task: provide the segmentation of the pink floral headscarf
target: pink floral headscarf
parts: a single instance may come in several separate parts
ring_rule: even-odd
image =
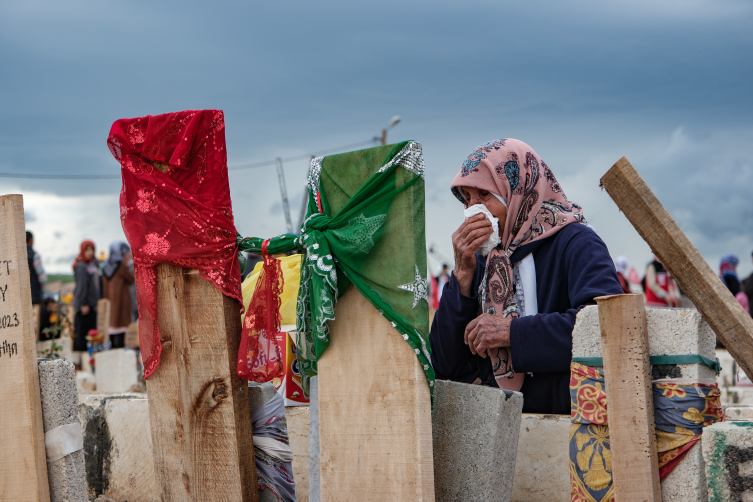
[[[501,242],[487,257],[486,271],[480,289],[480,301],[483,312],[504,317],[519,317],[520,313],[515,300],[513,281],[513,269],[510,259],[513,252],[522,245],[551,236],[568,224],[576,222],[585,222],[581,207],[567,199],[552,172],[531,147],[521,141],[512,139],[502,139],[483,144],[468,156],[451,186],[454,195],[463,203],[464,199],[458,187],[473,187],[499,195],[506,202],[507,214],[504,228],[500,233]],[[499,348],[488,350],[498,387],[519,391],[523,382],[523,374],[516,374],[513,369],[510,348]]]

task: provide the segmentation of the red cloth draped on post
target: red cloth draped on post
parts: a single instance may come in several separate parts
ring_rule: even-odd
[[[276,337],[280,330],[281,313],[280,315],[281,298],[284,282],[280,261],[267,254],[268,239],[262,245],[263,267],[259,275],[255,289],[244,319],[239,353],[238,370],[238,375],[246,380],[263,383],[284,376],[284,372],[281,347],[277,343]]]
[[[121,220],[125,235],[132,249],[138,297],[140,343],[146,378],[158,367],[162,348],[158,324],[156,264],[169,263],[181,267],[198,269],[202,277],[210,281],[225,295],[242,301],[239,264],[229,188],[223,112],[219,110],[202,110],[118,120],[112,126],[107,143],[114,157],[120,162],[123,184],[120,197]]]

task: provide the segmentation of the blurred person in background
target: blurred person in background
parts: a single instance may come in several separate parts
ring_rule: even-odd
[[[677,299],[676,290],[674,283],[669,274],[655,255],[652,262],[647,267],[646,274],[643,281],[646,302],[646,306],[651,307],[677,307]]]
[[[110,245],[110,253],[102,268],[102,281],[103,287],[102,296],[111,302],[111,315],[109,333],[113,349],[124,347],[125,335],[128,326],[132,321],[132,303],[130,287],[134,282],[134,275],[130,266],[132,259],[131,249],[126,242],[115,242]]]
[[[628,259],[624,256],[620,256],[615,259],[615,264],[620,285],[624,293],[631,293],[627,277],[630,268],[630,264]]]
[[[98,273],[99,265],[95,257],[95,244],[89,240],[85,240],[81,244],[79,253],[72,266],[74,272],[75,282],[73,305],[75,313],[74,324],[75,336],[73,350],[79,354],[87,351],[87,341],[86,337],[89,331],[97,328],[97,303],[100,298],[99,281]]]
[[[744,309],[749,315],[751,314],[749,301],[748,297],[745,291],[746,286],[750,279],[744,279],[742,282],[742,286],[743,290],[742,290],[735,296],[738,301]]]
[[[750,316],[749,300],[743,285],[748,286],[748,280],[741,282],[737,274],[736,268],[739,263],[739,259],[735,254],[727,253],[720,260],[720,277],[729,290]]]
[[[57,323],[57,312],[58,304],[54,297],[49,297],[45,297],[40,314],[40,332],[38,338],[39,341],[45,341],[52,338],[51,333],[44,333],[44,330],[51,328]]]
[[[441,300],[442,291],[449,280],[450,275],[449,266],[443,263],[441,272],[437,278],[438,300]]]
[[[749,305],[753,303],[753,272],[743,282],[743,290],[747,297]]]
[[[739,258],[733,254],[729,253],[722,256],[720,260],[720,269],[719,276],[725,284],[734,297],[741,291],[741,284],[736,271],[736,268],[739,263]]]
[[[46,282],[46,275],[43,267],[41,258],[37,252],[33,249],[34,240],[32,232],[26,231],[27,256],[30,279],[32,305],[40,305],[42,302],[43,292],[43,288]]]

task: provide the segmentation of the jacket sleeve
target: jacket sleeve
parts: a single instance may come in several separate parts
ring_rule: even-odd
[[[567,292],[570,308],[565,311],[529,316],[513,320],[511,324],[511,341],[513,369],[517,372],[548,372],[569,371],[572,354],[572,333],[578,311],[587,304],[595,304],[595,297],[622,293],[616,271],[606,246],[594,231],[583,231],[577,233],[567,242],[557,258],[560,262],[556,270],[567,276]],[[544,283],[552,283],[543,277]]]
[[[478,264],[474,277],[471,290],[476,296],[467,297],[460,292],[459,285],[453,273],[443,290],[439,307],[436,312],[431,326],[430,339],[432,363],[437,378],[469,383],[476,379],[478,372],[477,356],[473,355],[464,341],[464,334],[466,325],[478,316],[479,303],[477,294],[478,286],[483,275],[484,265],[481,258],[477,255]]]
[[[725,284],[732,294],[733,296],[737,295],[740,291],[740,282],[734,277],[728,276],[724,278]]]

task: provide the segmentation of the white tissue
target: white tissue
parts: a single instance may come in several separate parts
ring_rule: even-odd
[[[490,251],[500,244],[501,241],[499,235],[499,227],[498,218],[494,217],[486,207],[484,204],[477,204],[464,209],[464,217],[467,219],[477,214],[482,213],[492,222],[493,231],[489,238],[479,247],[478,252],[485,256],[487,256]]]

